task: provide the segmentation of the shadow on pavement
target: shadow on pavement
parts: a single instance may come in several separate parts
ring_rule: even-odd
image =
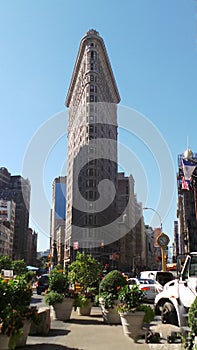
[[[27,345],[16,349],[20,350],[84,350],[82,349],[64,346],[56,344],[47,344],[41,343],[39,344],[31,345]]]
[[[101,320],[100,320],[92,318],[90,319],[86,319],[80,318],[78,319],[71,319],[69,320],[69,324],[73,324],[88,325],[104,325],[102,318]]]
[[[49,334],[48,332],[47,337],[62,336],[66,335],[71,332],[69,331],[71,330],[67,330],[61,329],[52,328],[49,330]]]
[[[42,302],[43,301],[42,298],[36,298],[32,297],[31,300],[31,304],[37,304]]]

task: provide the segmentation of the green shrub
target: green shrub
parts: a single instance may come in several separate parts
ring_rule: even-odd
[[[111,308],[114,306],[114,302],[118,299],[118,293],[121,287],[126,286],[127,282],[125,278],[121,273],[121,272],[117,270],[113,270],[106,275],[100,283],[99,288],[99,296],[101,299],[102,304],[106,309]]]
[[[196,337],[197,333],[197,296],[191,305],[189,309],[188,316],[188,324],[192,332],[193,333],[194,333]]]
[[[149,305],[144,304],[140,306],[140,310],[145,312],[144,323],[149,323],[154,319],[155,315],[154,309]]]
[[[69,288],[69,284],[68,277],[67,273],[63,270],[60,270],[56,268],[50,272],[49,279],[49,290],[51,291],[55,291],[59,293],[63,293],[65,294],[68,292]]]
[[[118,311],[121,312],[125,312],[132,311],[134,312],[138,310],[141,310],[140,307],[141,306],[143,301],[143,297],[144,293],[143,292],[137,284],[135,284],[131,286],[131,289],[129,285],[128,285],[121,287],[121,288],[118,294],[118,299],[120,303],[119,305],[118,303]]]
[[[58,303],[62,303],[64,298],[64,294],[59,293],[55,291],[52,290],[45,295],[45,300],[46,304],[51,305],[57,304]]]
[[[99,293],[107,292],[110,293],[115,293],[117,296],[119,288],[127,284],[127,282],[125,278],[121,273],[121,272],[117,270],[113,270],[106,275],[100,283],[99,288]]]

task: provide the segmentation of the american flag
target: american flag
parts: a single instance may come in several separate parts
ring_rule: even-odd
[[[189,182],[191,181],[185,180],[185,178],[183,175],[182,180],[182,189],[184,190],[188,190],[189,192]]]
[[[184,159],[182,159],[182,164],[183,170],[185,181],[190,180],[191,177],[196,167],[196,164],[195,164],[191,161]]]

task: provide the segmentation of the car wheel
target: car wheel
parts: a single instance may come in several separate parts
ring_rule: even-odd
[[[178,321],[177,314],[175,308],[173,304],[169,302],[165,302],[162,308],[161,316],[162,320],[162,323],[172,324],[178,326]]]

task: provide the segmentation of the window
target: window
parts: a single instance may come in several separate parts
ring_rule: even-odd
[[[94,92],[94,85],[92,84],[90,84],[90,92]]]
[[[93,187],[93,180],[89,180],[89,187]]]
[[[93,223],[93,215],[89,215],[89,224],[92,225]]]
[[[94,81],[94,75],[90,75],[90,81]]]
[[[94,95],[90,95],[90,102],[94,102]]]
[[[95,126],[91,125],[89,127],[89,132],[94,132],[94,127]]]

